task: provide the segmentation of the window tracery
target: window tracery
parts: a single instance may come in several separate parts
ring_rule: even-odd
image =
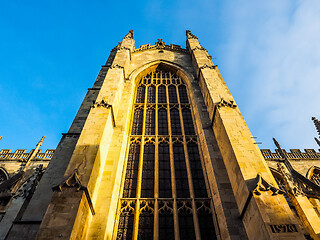
[[[311,175],[310,173],[309,179],[315,183],[320,186],[320,168],[314,166],[311,170]]]
[[[157,70],[144,76],[137,85],[130,140],[122,193],[118,209],[118,220],[115,227],[115,239],[157,239],[212,239],[216,237],[214,229],[211,200],[208,196],[192,114],[186,87],[181,78],[170,72]]]

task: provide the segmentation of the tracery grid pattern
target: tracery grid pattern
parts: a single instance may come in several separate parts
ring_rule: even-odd
[[[157,70],[143,77],[137,86],[128,156],[126,166],[122,197],[119,203],[119,209],[116,239],[142,239],[177,239],[185,240],[194,239],[216,239],[212,215],[212,203],[208,195],[201,162],[186,86],[181,79],[172,73]]]

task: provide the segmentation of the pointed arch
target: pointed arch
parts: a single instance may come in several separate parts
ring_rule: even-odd
[[[161,61],[156,61],[141,67],[131,74],[130,79],[134,84],[134,89],[129,149],[128,156],[124,168],[125,177],[119,204],[119,225],[114,227],[117,232],[113,235],[120,239],[131,239],[133,235],[135,239],[151,239],[155,231],[159,233],[159,239],[166,239],[169,235],[186,239],[208,239],[205,237],[216,235],[213,221],[214,213],[212,200],[209,196],[209,190],[201,156],[201,149],[196,128],[195,119],[192,113],[192,102],[194,102],[190,97],[193,93],[191,85],[194,78],[182,68],[172,63]],[[126,206],[134,200],[134,209],[131,214],[121,212],[121,206]],[[133,145],[138,147],[137,155],[132,150]],[[134,195],[128,196],[130,188],[134,189]],[[135,184],[128,189],[129,182]],[[136,162],[137,168],[131,168]],[[140,138],[137,145],[136,138]],[[175,223],[168,226],[168,222]],[[141,130],[137,135],[137,129]]]
[[[131,72],[128,77],[130,81],[134,81],[135,85],[137,85],[137,81],[147,74],[156,70],[156,69],[173,72],[174,73],[183,80],[189,90],[191,88],[191,84],[195,79],[196,78],[185,69],[185,68],[178,64],[164,60],[156,60],[142,65]]]
[[[306,175],[307,178],[315,183],[320,186],[320,168],[316,166],[312,166],[308,171]]]

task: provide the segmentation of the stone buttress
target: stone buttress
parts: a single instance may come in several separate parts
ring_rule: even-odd
[[[114,229],[124,172],[124,165],[128,152],[129,133],[132,116],[132,108],[137,80],[146,74],[156,69],[167,69],[173,72],[185,82],[188,91],[193,118],[201,151],[201,156],[209,194],[213,202],[215,234],[212,238],[225,239],[305,239],[296,218],[289,207],[252,136],[233,98],[219,72],[207,52],[200,44],[196,36],[187,30],[187,49],[172,44],[167,46],[160,38],[155,45],[146,44],[135,50],[133,31],[130,31],[112,51],[106,64],[102,68],[94,85],[90,88],[68,132],[64,134],[49,165],[22,218],[25,223],[25,229],[31,228],[38,234],[29,238],[44,239],[116,239],[116,229]],[[288,227],[288,231],[274,231],[280,226]],[[17,235],[10,239],[18,239]],[[199,240],[201,235],[196,235]]]

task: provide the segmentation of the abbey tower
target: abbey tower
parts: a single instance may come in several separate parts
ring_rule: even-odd
[[[132,29],[111,52],[106,64],[102,66],[94,85],[88,91],[68,132],[64,134],[45,172],[38,178],[30,195],[19,202],[7,195],[8,203],[12,201],[11,213],[6,212],[0,223],[0,237],[6,239],[191,239],[319,239],[320,235],[320,170],[319,166],[320,154],[314,151],[304,153],[298,152],[287,153],[278,145],[278,153],[259,149],[220,73],[207,51],[200,44],[198,38],[189,31],[186,32],[186,49],[174,44],[167,45],[161,38],[153,45],[147,44],[135,49],[134,34]],[[29,157],[22,170],[16,170],[20,180],[13,181],[12,177],[4,176],[0,188],[1,193],[11,193],[13,188],[20,188],[17,184],[28,171],[29,162],[35,157]],[[299,159],[309,160],[310,171],[291,160],[300,154]]]

